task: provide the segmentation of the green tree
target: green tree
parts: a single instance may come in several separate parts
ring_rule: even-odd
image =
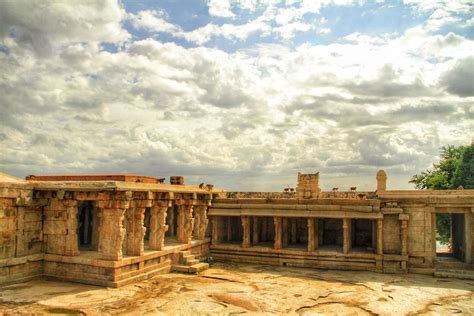
[[[413,176],[409,182],[415,184],[416,189],[436,189],[438,190],[455,189],[460,185],[465,186],[461,183],[456,186],[454,180],[459,168],[464,151],[469,148],[474,146],[467,147],[461,146],[457,147],[449,145],[441,148],[440,159],[438,163],[433,164],[433,167]],[[471,172],[470,178],[474,177]],[[472,152],[471,154],[471,164],[472,162]],[[462,176],[464,176],[463,172]]]
[[[433,164],[433,167],[413,176],[409,182],[415,184],[416,189],[432,189],[439,190],[456,189],[460,186],[466,189],[474,189],[474,145],[468,146],[461,146],[457,147],[449,145],[441,148],[440,159],[438,163]],[[451,233],[451,217],[447,214],[438,214],[436,217],[437,227],[440,241],[448,244]]]
[[[474,144],[465,148],[463,152],[457,168],[454,175],[453,183],[456,188],[462,185],[466,189],[474,189]]]

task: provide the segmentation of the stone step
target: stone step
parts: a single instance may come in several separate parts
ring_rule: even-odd
[[[448,278],[465,279],[470,280],[474,280],[474,273],[466,273],[465,274],[466,270],[459,270],[455,272],[441,271],[436,271],[433,275],[437,277]]]
[[[186,255],[181,258],[185,261],[192,260],[193,260],[197,257],[194,255]]]
[[[436,272],[447,273],[454,273],[463,274],[474,275],[474,270],[464,269],[437,269]]]
[[[209,264],[208,263],[204,263],[200,262],[200,263],[195,264],[189,267],[189,272],[194,273],[198,273],[205,270],[209,268]]]
[[[172,267],[172,271],[174,271],[188,273],[190,272],[190,266],[180,265],[173,265]]]
[[[198,273],[205,270],[209,268],[209,264],[207,263],[198,263],[190,266],[180,265],[173,265],[172,267],[172,271],[182,272],[187,273]]]
[[[187,266],[191,266],[199,263],[199,260],[195,259],[190,259],[192,260],[186,260],[185,263]]]
[[[179,252],[181,256],[187,256],[191,255],[191,252],[186,250],[181,251]]]

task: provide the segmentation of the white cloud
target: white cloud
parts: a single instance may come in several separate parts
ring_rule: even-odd
[[[144,29],[148,31],[162,32],[171,33],[175,33],[182,32],[181,28],[166,21],[166,16],[165,12],[161,11],[151,10],[144,10],[146,11],[141,11],[136,14],[130,14],[129,17],[131,21],[133,26],[138,29]]]
[[[294,37],[297,32],[305,32],[310,30],[314,27],[311,24],[299,22],[294,22],[289,24],[288,24],[274,28],[273,27],[273,32],[274,32],[278,33],[281,38],[286,39],[290,39]]]
[[[229,0],[208,0],[209,14],[209,15],[213,16],[230,18],[228,17],[234,17],[235,15],[231,10],[231,1]]]
[[[129,39],[130,35],[121,26],[121,22],[126,13],[118,3],[112,0],[102,1],[92,1],[77,3],[73,7],[66,2],[50,1],[20,1],[0,1],[0,39],[6,37],[13,32],[18,43],[31,46],[38,52],[45,54],[60,45],[71,42],[98,42],[121,43]]]
[[[265,23],[257,21],[252,21],[248,23],[240,25],[228,24],[218,25],[210,23],[202,27],[189,32],[174,33],[175,36],[186,39],[186,40],[200,45],[204,44],[213,38],[222,37],[231,40],[237,40],[242,41],[247,39],[251,34],[258,33],[264,34],[269,32],[272,29]]]
[[[459,24],[463,19],[458,15],[465,14],[474,14],[474,8],[470,2],[471,1],[454,0],[456,1],[448,0],[404,0],[404,3],[412,6],[412,7],[425,14],[431,12],[431,14],[422,27],[431,32],[435,32],[446,26]]]
[[[4,35],[1,40],[0,61],[0,147],[0,170],[22,176],[33,173],[92,172],[133,172],[164,176],[184,174],[188,183],[211,182],[226,189],[259,190],[280,190],[299,171],[321,170],[323,188],[353,184],[362,189],[373,189],[374,174],[378,167],[386,168],[390,177],[398,182],[429,166],[441,145],[470,142],[465,131],[473,129],[472,65],[473,41],[454,33],[432,35],[424,26],[413,27],[400,35],[392,34],[375,36],[353,33],[338,43],[314,45],[307,43],[294,48],[280,43],[263,43],[231,53],[208,47],[188,48],[150,38],[132,40],[120,25],[126,17],[118,4],[106,3],[104,8],[113,13],[99,20],[96,7],[82,8],[80,18],[59,29],[43,26],[29,11],[24,18],[18,8],[2,3],[2,30],[16,28],[30,34],[42,34],[54,47],[48,55],[35,54],[37,47],[25,44],[23,39]],[[143,11],[128,17],[135,26],[154,31],[162,30],[196,43],[205,43],[215,35],[237,41],[243,40],[252,34],[276,32],[287,38],[310,27],[297,20],[270,29],[271,14],[242,25],[224,24],[220,26],[214,24],[189,32],[169,23],[164,13],[159,11]],[[66,3],[58,10],[52,10],[48,19],[60,22],[62,15],[77,8]],[[116,53],[101,49],[101,43],[109,41],[127,41]],[[82,26],[99,31],[95,34],[81,30]],[[248,3],[248,10],[253,10],[255,2]],[[109,24],[110,28],[104,31],[99,28]]]

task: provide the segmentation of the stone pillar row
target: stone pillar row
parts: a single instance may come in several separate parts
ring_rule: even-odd
[[[288,245],[288,240],[296,241],[296,220],[292,218],[273,217],[275,231],[274,244],[274,249],[279,250]],[[242,216],[241,221],[243,232],[242,248],[248,248],[259,242],[259,225],[260,220],[258,217]],[[307,252],[313,252],[317,250],[319,242],[319,227],[317,218],[307,218],[308,238],[308,243]],[[231,231],[230,222],[227,223],[225,231],[221,231],[222,227],[221,225],[222,217],[213,217],[212,234],[212,239],[213,245],[219,244],[223,236],[230,234]],[[343,254],[349,254],[351,247],[351,218],[343,218]],[[383,219],[378,219],[375,221],[376,253],[382,256],[383,252]],[[408,218],[403,218],[401,226],[401,235],[402,255],[407,255],[407,232]],[[262,229],[267,228],[263,224]],[[288,235],[288,228],[291,229]]]
[[[78,244],[78,209],[80,201],[95,201],[94,213],[95,229],[91,243],[93,249],[101,253],[103,259],[110,260],[120,260],[123,256],[124,252],[128,255],[139,256],[144,254],[144,238],[146,231],[144,224],[145,210],[150,207],[150,237],[149,244],[151,250],[163,250],[165,234],[168,229],[166,222],[167,210],[172,204],[173,199],[178,206],[178,242],[189,243],[193,236],[201,240],[205,238],[206,229],[208,224],[207,211],[210,200],[197,200],[197,195],[168,193],[120,191],[115,192],[107,191],[80,191],[68,192],[60,191],[37,191],[36,196],[37,203],[33,206],[44,210],[44,220],[38,220],[29,213],[27,219],[29,224],[27,228],[23,229],[29,233],[29,228],[34,229],[39,225],[42,232],[41,240],[44,235],[44,248],[46,253],[70,256],[76,256],[80,254]],[[26,203],[25,199],[20,196],[17,204]],[[18,253],[27,252],[23,247],[18,247]],[[17,237],[21,242],[24,235],[18,233]]]
[[[146,208],[150,208],[150,233],[149,246],[150,250],[162,250],[164,247],[165,234],[168,229],[166,223],[167,209],[172,206],[172,200],[165,200],[143,199],[131,200],[131,194],[127,195],[125,194],[118,200],[99,201],[98,206],[101,210],[101,235],[99,248],[102,253],[104,259],[111,260],[119,260],[123,257],[122,248],[125,237],[127,238],[125,246],[127,255],[139,256],[144,254],[144,238],[146,231],[144,224],[144,216]],[[198,239],[204,239],[208,222],[207,215],[208,201],[199,201],[197,205],[195,200],[187,200],[181,199],[176,201],[178,207],[177,230],[177,240],[183,243],[187,243],[191,242],[193,235]],[[126,227],[124,229],[124,219],[126,219],[125,223]],[[193,224],[196,218],[197,225]]]

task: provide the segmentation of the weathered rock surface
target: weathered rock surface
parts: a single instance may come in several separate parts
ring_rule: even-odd
[[[366,272],[331,271],[295,268],[249,265],[240,266],[217,264],[197,276],[174,273],[158,276],[146,281],[114,289],[59,282],[36,281],[0,288],[0,313],[49,313],[124,314],[231,314],[236,313],[315,314],[319,313],[339,315],[369,315],[373,314],[400,315],[415,313],[424,314],[451,314],[455,313],[474,314],[474,282],[465,280],[444,279],[420,275],[395,275]]]

